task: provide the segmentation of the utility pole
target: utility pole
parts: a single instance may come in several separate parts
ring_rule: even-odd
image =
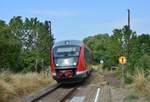
[[[130,28],[130,9],[127,9],[128,13],[128,26],[127,24],[128,28],[128,34],[126,35],[128,35],[126,39],[128,40],[127,43],[127,52],[126,54],[125,47],[125,36],[123,35],[121,40],[122,44],[121,47],[122,45],[122,54],[124,55],[119,58],[119,62],[121,65],[121,86],[124,87],[125,81],[124,76],[125,78],[125,65],[123,64],[126,64],[126,59],[125,54],[127,57],[128,58],[130,46],[130,38],[131,34],[129,33],[131,33]]]
[[[128,26],[130,30],[130,9],[128,9]]]
[[[132,36],[130,33],[131,33],[130,28],[131,30],[130,21],[130,9],[127,9],[128,13],[128,32],[127,45],[127,56],[129,56],[130,50],[130,46],[131,48],[130,44],[130,40]]]
[[[48,21],[49,29],[49,34],[52,35],[51,25],[51,21]]]

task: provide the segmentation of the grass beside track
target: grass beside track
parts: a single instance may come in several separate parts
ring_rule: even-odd
[[[0,102],[13,102],[17,101],[23,97],[28,95],[33,92],[43,87],[48,85],[49,84],[53,81],[52,78],[51,78],[44,73],[28,73],[24,74],[18,73],[19,74],[14,74],[10,72],[3,72],[1,73],[0,74]]]
[[[131,82],[129,83],[128,84],[125,80],[125,84],[123,88],[122,89],[121,84],[116,86],[113,84],[108,84],[113,88],[113,92],[114,92],[112,96],[113,97],[115,98],[113,99],[119,99],[120,96],[120,99],[125,100],[122,102],[150,102],[150,78],[146,76],[146,72],[143,71],[145,70],[138,70],[138,69],[133,73],[135,74],[125,73],[126,76],[130,78]],[[97,84],[100,83],[104,85],[104,87],[108,81],[109,83],[109,80],[105,79],[103,82],[103,78],[104,76],[102,75],[109,75],[110,78],[111,76],[119,80],[121,80],[121,73],[120,69],[116,69],[111,71],[107,70],[104,70],[102,67],[102,65],[94,65],[93,67],[95,71],[96,73],[97,71],[97,75],[92,78],[93,81],[94,79]],[[114,100],[114,102],[119,102],[115,100]],[[111,81],[115,82],[114,80]],[[118,101],[121,102],[123,101]],[[107,82],[105,82],[106,80]]]

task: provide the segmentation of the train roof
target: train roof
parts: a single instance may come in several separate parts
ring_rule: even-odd
[[[64,40],[62,41],[56,42],[53,47],[61,46],[70,45],[74,45],[81,46],[85,44],[81,41],[79,40]]]

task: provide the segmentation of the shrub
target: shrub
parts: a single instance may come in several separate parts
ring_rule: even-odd
[[[132,100],[139,99],[139,94],[137,92],[133,91],[131,91],[124,99],[125,101],[129,101],[130,102]]]
[[[42,73],[31,73],[21,74],[23,73],[14,74],[10,72],[8,72],[4,71],[6,72],[1,72],[0,75],[0,102],[13,102],[12,100],[16,98],[20,97],[20,98],[31,93],[36,90],[42,87],[43,86],[50,84],[52,81],[53,80],[49,78],[46,74]]]
[[[135,83],[133,83],[135,87],[136,90],[139,91],[140,94],[147,97],[150,97],[150,83],[148,79],[146,78],[143,70],[139,71],[141,70],[137,70],[136,75],[135,73],[134,78],[133,82]]]

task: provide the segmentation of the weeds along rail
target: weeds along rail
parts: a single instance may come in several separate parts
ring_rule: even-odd
[[[23,102],[50,102],[48,101],[55,102],[64,102],[71,97],[72,97],[73,94],[80,85],[66,86],[60,84],[56,84],[51,86],[50,86],[44,89],[43,90],[33,94],[33,95],[30,96],[26,98]]]
[[[53,92],[48,94],[41,98],[36,101],[33,102],[64,102],[69,99],[69,98],[73,96],[73,94],[79,86],[77,85],[73,86],[75,85],[71,86],[73,85],[69,86],[65,86],[63,85],[60,87],[56,89],[58,90],[53,91]]]
[[[66,100],[70,98],[79,86],[77,86],[75,87],[65,95],[66,96],[59,101],[61,102],[66,102]]]
[[[32,94],[23,100],[22,102],[37,102],[37,100],[41,99],[41,98],[46,96],[46,95],[51,93],[58,89],[61,85],[59,84],[55,84],[51,85],[43,89]]]

